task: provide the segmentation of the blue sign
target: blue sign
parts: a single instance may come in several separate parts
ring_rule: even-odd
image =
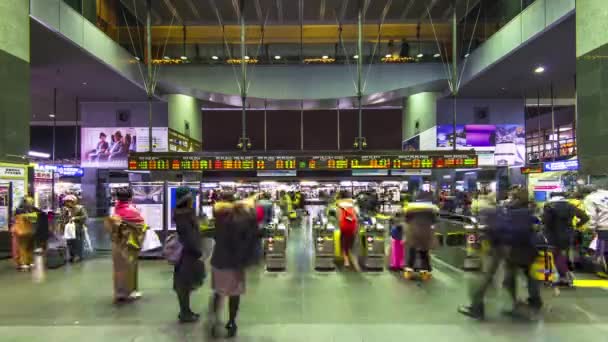
[[[577,159],[576,160],[558,161],[554,162],[550,162],[544,163],[543,170],[544,168],[544,172],[559,171],[575,171],[579,169],[579,163]]]
[[[84,174],[84,169],[80,167],[76,166],[56,165],[38,165],[37,168],[48,171],[53,171],[61,176],[76,177],[82,177]]]

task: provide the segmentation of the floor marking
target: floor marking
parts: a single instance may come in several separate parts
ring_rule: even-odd
[[[589,280],[577,279],[573,281],[573,283],[575,287],[588,288],[599,288],[608,289],[608,280]]]
[[[464,274],[465,272],[465,271],[446,262],[437,257],[433,257],[431,261],[439,264],[449,269],[458,273]]]
[[[601,321],[598,316],[584,309],[579,305],[575,303],[573,307],[578,311],[585,315],[591,321],[595,323],[601,322]]]

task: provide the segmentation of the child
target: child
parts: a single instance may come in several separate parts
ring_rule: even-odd
[[[405,216],[407,243],[407,253],[406,268],[404,276],[409,279],[414,277],[415,266],[417,257],[420,258],[420,267],[418,268],[422,280],[427,280],[431,278],[431,267],[429,250],[436,246],[436,241],[432,227],[437,222],[438,208],[431,203],[422,202],[410,203],[404,211]]]

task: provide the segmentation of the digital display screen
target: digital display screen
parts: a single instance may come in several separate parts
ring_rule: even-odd
[[[185,153],[165,154],[133,154],[129,156],[128,169],[133,170],[177,170],[224,171],[228,170],[241,171],[286,170],[301,170],[305,171],[324,170],[385,170],[452,168],[476,168],[478,164],[477,154],[473,153],[441,153],[431,152],[427,154],[421,152],[409,153],[405,152],[400,154],[356,155],[288,156],[267,155],[263,156],[247,155],[210,155]]]

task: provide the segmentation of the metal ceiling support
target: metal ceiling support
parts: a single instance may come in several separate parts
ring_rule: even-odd
[[[340,141],[341,136],[340,131],[340,99],[336,100],[337,121],[337,150],[340,150],[341,146]]]
[[[268,150],[267,149],[267,99],[264,99],[264,151]]]
[[[300,61],[302,64],[304,59],[303,52],[303,25],[304,27],[303,18],[303,0],[298,0],[298,14],[300,30],[300,45],[299,49],[300,49],[299,53],[300,57]]]
[[[457,116],[457,110],[458,80],[458,71],[457,34],[457,11],[455,5],[453,9],[452,24],[452,86],[453,108],[452,124],[453,126],[453,150],[455,151],[457,148],[456,126]],[[435,1],[432,2],[431,6],[434,6]],[[430,17],[430,8],[428,11]]]
[[[430,14],[432,10],[438,2],[438,0],[431,0],[430,4],[427,7],[426,11],[420,17],[420,19],[424,18],[426,15],[426,13],[427,11],[428,12],[430,16]],[[456,12],[456,6],[454,6],[454,12]],[[453,1],[456,2],[456,0]]]
[[[551,103],[551,118],[552,132],[550,136],[551,140],[552,160],[555,161],[555,152],[554,150],[559,143],[559,132],[556,132],[555,123],[554,99],[554,91],[553,82],[550,83]],[[557,133],[557,145],[555,142],[555,137]],[[557,151],[558,153],[559,151],[559,147]]]
[[[402,12],[400,16],[400,20],[404,20],[406,19],[409,12],[415,1],[416,0],[409,0],[407,4]]]
[[[239,12],[240,36],[241,66],[241,99],[242,119],[241,117],[242,125],[242,135],[240,139],[239,146],[243,151],[247,151],[250,143],[247,137],[246,116],[247,85],[247,61],[245,57],[247,56],[246,47],[246,30],[244,12],[244,0],[240,0]]]
[[[320,3],[319,17],[319,21],[324,21],[326,12],[326,0],[321,0]]]
[[[146,46],[147,50],[146,56],[147,66],[147,81],[145,82],[147,95],[148,109],[148,135],[149,133],[148,142],[148,150],[150,153],[153,152],[153,143],[152,120],[152,111],[153,83],[152,48],[151,18],[152,0],[146,0],[146,38],[147,42]]]
[[[169,10],[172,14],[180,23],[184,23],[183,19],[182,18],[179,14],[177,10],[170,0],[163,0],[165,4],[168,8]]]
[[[256,14],[260,23],[263,23],[264,21],[263,11],[260,2],[260,0],[255,0],[254,4],[255,6]]]
[[[304,148],[304,110],[303,99],[300,103],[300,148],[303,152]]]
[[[283,22],[283,9],[282,0],[276,0],[277,13],[278,21],[281,25]]]
[[[186,3],[189,7],[191,11],[198,20],[201,20],[202,18],[198,9],[194,3],[193,4],[192,0],[185,0]]]
[[[80,111],[79,98],[80,97],[76,96],[75,101],[75,116],[74,137],[74,160],[79,160],[79,144],[78,133],[79,127]]]
[[[348,7],[349,1],[347,0],[343,0],[342,3],[339,14],[339,18],[340,22],[343,22],[344,18],[345,18],[347,9]]]
[[[56,157],[56,133],[57,111],[57,90],[56,86],[53,90],[53,115],[52,119],[53,119],[52,140],[52,161],[54,164]]]
[[[363,130],[362,123],[362,95],[363,97],[362,89],[363,85],[362,74],[362,70],[364,57],[363,52],[363,7],[361,1],[363,0],[359,0],[358,8],[357,23],[358,34],[357,35],[357,53],[359,57],[357,60],[357,85],[358,121],[358,134],[357,138],[355,142],[355,146],[358,150],[362,150],[364,146]]]

